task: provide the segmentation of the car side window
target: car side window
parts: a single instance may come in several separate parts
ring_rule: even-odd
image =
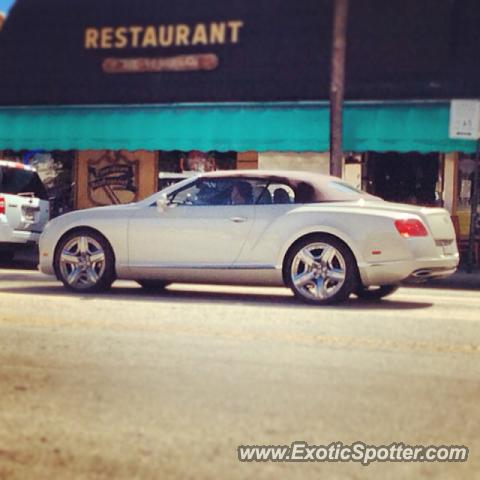
[[[179,191],[173,193],[170,197],[171,203],[176,205],[197,206],[234,205],[247,205],[256,203],[258,197],[265,189],[265,183],[254,179],[240,178],[219,178],[215,179],[207,178],[201,178],[193,184]]]

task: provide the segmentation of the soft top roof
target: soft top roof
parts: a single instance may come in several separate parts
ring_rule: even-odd
[[[312,172],[279,170],[227,170],[204,173],[199,175],[200,178],[227,178],[263,179],[275,182],[289,184],[297,193],[301,191],[303,197],[310,202],[341,201],[354,201],[362,198],[367,199],[377,199],[379,198],[357,189],[341,179],[337,177]]]
[[[262,170],[249,169],[245,170],[224,170],[204,173],[198,174],[201,176],[227,177],[231,176],[235,177],[258,178],[269,178],[276,177],[300,181],[307,181],[313,178],[324,179],[339,179],[336,177],[313,172],[282,170]]]

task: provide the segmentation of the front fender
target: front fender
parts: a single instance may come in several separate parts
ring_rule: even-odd
[[[42,272],[48,274],[54,274],[53,266],[55,249],[61,238],[70,231],[84,228],[95,230],[105,237],[113,249],[116,261],[116,266],[121,268],[128,263],[128,244],[127,240],[128,226],[128,215],[106,216],[101,216],[83,217],[79,212],[72,212],[77,215],[66,215],[55,219],[48,224],[41,235],[39,245],[39,258],[40,262],[39,267]]]

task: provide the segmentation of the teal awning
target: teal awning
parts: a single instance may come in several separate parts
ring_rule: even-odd
[[[0,149],[82,150],[87,149],[207,150],[266,151],[327,151],[329,147],[329,108],[327,102],[293,102],[287,103],[188,104],[142,106],[1,107],[0,108]],[[475,142],[448,139],[449,102],[360,103],[346,103],[344,113],[344,149],[353,151],[444,152],[457,151],[472,152],[475,148]]]

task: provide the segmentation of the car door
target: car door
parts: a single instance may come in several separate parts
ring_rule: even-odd
[[[232,179],[201,178],[186,187],[182,187],[169,195],[169,204],[163,211],[159,211],[155,205],[146,206],[134,214],[129,223],[129,265],[133,268],[161,269],[167,267],[194,268],[220,268],[230,267],[239,255],[248,237],[254,222],[254,205],[249,203],[245,204],[233,204],[229,201],[234,182]]]
[[[256,189],[262,190],[257,199],[255,207],[255,222],[241,254],[235,263],[240,267],[241,265],[256,266],[264,268],[274,268],[278,259],[279,249],[283,246],[285,231],[282,222],[286,220],[289,212],[299,206],[295,204],[295,193],[291,186],[278,180],[273,181],[265,178],[263,185],[259,184]]]

